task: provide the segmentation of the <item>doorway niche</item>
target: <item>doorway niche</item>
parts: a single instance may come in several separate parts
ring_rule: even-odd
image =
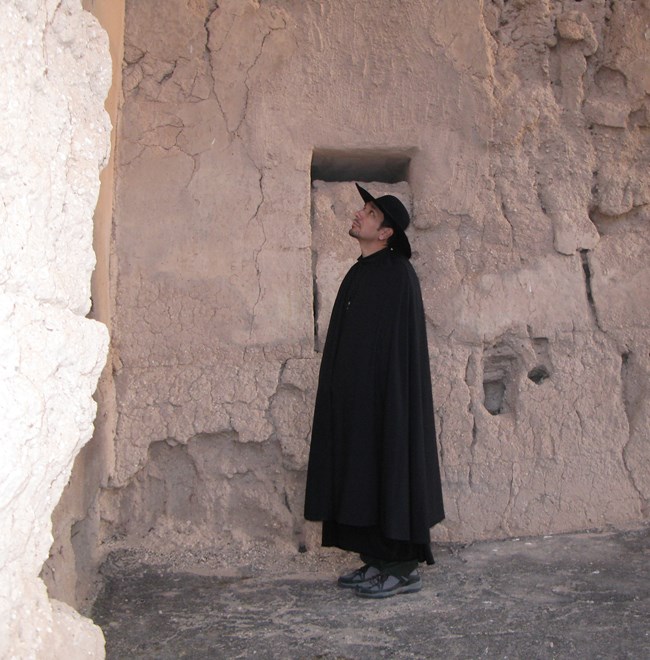
[[[333,304],[340,283],[347,271],[359,255],[357,243],[348,237],[349,223],[353,212],[361,207],[361,200],[353,183],[360,182],[373,195],[393,194],[400,198],[407,208],[411,210],[411,193],[408,181],[412,156],[415,152],[415,148],[381,148],[377,149],[315,149],[312,154],[311,177],[312,290],[313,294],[314,346],[317,353],[322,350]]]

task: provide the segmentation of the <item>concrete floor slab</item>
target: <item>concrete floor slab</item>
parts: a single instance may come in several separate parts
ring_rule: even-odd
[[[336,572],[355,565],[354,556],[341,554],[320,566],[308,555],[296,555],[294,564],[273,572],[266,569],[180,570],[174,565],[145,563],[138,553],[113,553],[104,565],[105,587],[94,605],[93,620],[104,629],[108,659],[193,659],[276,658],[357,660],[392,658],[650,658],[650,526],[631,531],[575,534],[474,544],[464,547],[436,547],[436,566],[422,569],[423,591],[379,601],[362,599],[335,585]]]

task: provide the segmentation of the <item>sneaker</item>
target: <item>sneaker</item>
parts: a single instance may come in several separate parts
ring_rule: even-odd
[[[417,569],[406,576],[394,576],[380,573],[365,584],[359,585],[356,589],[356,595],[365,598],[385,598],[404,593],[412,593],[420,591],[422,587],[422,582]]]
[[[347,588],[353,588],[366,584],[373,578],[377,577],[380,573],[379,569],[366,564],[364,566],[349,573],[340,576],[337,583],[340,587]]]

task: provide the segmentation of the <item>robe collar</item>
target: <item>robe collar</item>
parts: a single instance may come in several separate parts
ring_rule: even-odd
[[[362,255],[358,257],[357,262],[360,263],[366,263],[377,260],[382,257],[386,256],[392,252],[391,247],[386,247],[365,257]]]

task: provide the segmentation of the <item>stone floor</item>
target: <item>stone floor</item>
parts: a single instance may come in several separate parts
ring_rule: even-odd
[[[650,658],[650,526],[632,531],[576,534],[436,548],[436,565],[422,569],[424,587],[420,593],[376,601],[362,599],[334,585],[335,572],[354,565],[354,557],[341,554],[337,561],[316,572],[305,572],[305,561],[297,553],[294,567],[270,575],[252,571],[178,570],[175,566],[146,564],[134,553],[114,553],[104,565],[105,587],[96,602],[91,616],[105,630],[107,659],[204,659],[265,658],[361,660],[383,658],[585,658]]]

